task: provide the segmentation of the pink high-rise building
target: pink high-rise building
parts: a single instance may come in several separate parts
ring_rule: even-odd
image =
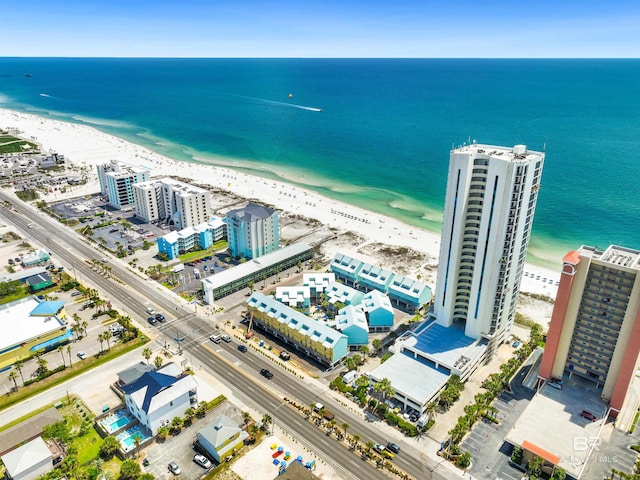
[[[539,375],[546,379],[568,375],[577,375],[592,381],[601,391],[602,398],[609,401],[613,416],[627,406],[634,409],[639,400],[628,398],[627,393],[639,367],[640,343],[640,251],[612,245],[604,251],[591,247],[582,246],[579,250],[570,252],[564,257],[561,277]]]

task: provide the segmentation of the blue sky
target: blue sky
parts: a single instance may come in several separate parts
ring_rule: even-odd
[[[478,0],[341,0],[266,0],[0,0],[0,56],[181,57],[487,57],[545,58],[566,57],[639,57],[640,51],[640,0],[504,0],[485,2]]]

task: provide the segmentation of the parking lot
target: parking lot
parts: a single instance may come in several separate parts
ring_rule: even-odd
[[[169,470],[168,465],[170,461],[175,461],[181,469],[180,478],[192,480],[198,478],[208,471],[195,463],[193,457],[198,452],[193,445],[197,432],[219,415],[224,414],[230,417],[240,425],[243,423],[242,412],[228,401],[223,403],[215,409],[207,414],[205,418],[195,420],[192,425],[183,429],[179,434],[168,437],[164,442],[155,444],[145,449],[141,456],[149,460],[149,466],[143,466],[143,471],[153,474],[158,480],[169,479],[175,476]]]

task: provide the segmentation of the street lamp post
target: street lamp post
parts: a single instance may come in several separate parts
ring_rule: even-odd
[[[276,414],[279,408],[280,408],[285,405],[286,405],[286,402],[283,402],[275,408],[273,413],[272,422],[271,435],[274,435],[275,433],[275,428]]]

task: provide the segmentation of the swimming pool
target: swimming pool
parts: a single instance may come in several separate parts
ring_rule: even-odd
[[[138,439],[138,444],[142,444],[152,437],[146,433],[145,429],[141,428],[140,425],[135,425],[137,426],[132,427],[121,433],[116,437],[125,452],[132,450],[136,445],[136,439]]]
[[[100,423],[105,430],[109,433],[112,433],[125,426],[133,420],[127,415],[127,411],[123,409],[116,412],[101,420]]]

